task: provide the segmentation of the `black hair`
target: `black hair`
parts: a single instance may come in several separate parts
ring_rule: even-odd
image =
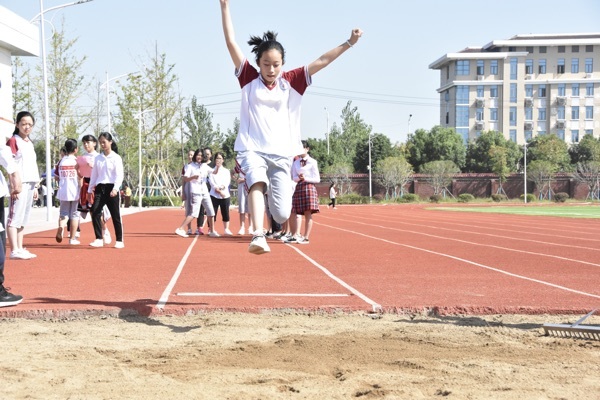
[[[222,160],[225,160],[225,156],[224,153],[219,151],[220,152],[216,152],[214,155],[215,160],[219,155],[224,159]]]
[[[301,141],[303,148],[310,148],[310,147],[307,140],[301,140]]]
[[[192,162],[197,162],[197,158],[199,154],[202,156],[202,160],[204,157],[202,153],[203,153],[203,149],[202,149],[198,148],[200,149],[195,150],[192,160]]]
[[[22,118],[26,117],[30,117],[35,125],[35,119],[33,115],[30,112],[26,111],[22,111],[17,114],[17,116],[15,125],[15,129],[12,136],[17,135],[18,135],[19,131],[18,127],[16,125],[20,122]]]
[[[118,147],[112,135],[108,132],[102,132],[99,134],[99,138],[103,138],[110,142],[111,142],[111,150],[118,154]]]
[[[63,149],[66,155],[72,154],[76,151],[77,147],[77,140],[73,139],[67,139],[65,142]]]
[[[247,43],[251,46],[253,46],[251,51],[256,54],[256,63],[258,64],[261,57],[264,52],[273,49],[277,50],[281,53],[282,61],[285,64],[285,51],[282,45],[277,40],[277,33],[272,31],[268,31],[263,34],[262,38],[257,36],[251,36],[250,39]]]
[[[98,141],[95,136],[90,134],[87,134],[82,137],[82,142],[86,142],[93,141],[94,143],[94,150],[98,149],[97,148]]]

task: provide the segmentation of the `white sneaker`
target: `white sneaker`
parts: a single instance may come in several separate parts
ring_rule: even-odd
[[[229,229],[225,229],[224,231],[224,235],[227,236],[232,236],[233,234]]]
[[[30,257],[27,253],[25,253],[21,250],[15,250],[10,252],[10,259],[20,259],[25,260],[33,258],[34,257]]]
[[[116,241],[115,244],[114,248],[119,249],[121,249],[125,247],[123,242],[121,241]]]
[[[178,228],[177,228],[175,231],[176,234],[180,236],[186,238],[190,236],[182,229]]]
[[[270,248],[267,243],[266,239],[264,235],[254,235],[248,249],[249,252],[253,254],[259,255],[261,254],[270,252]]]
[[[104,245],[104,241],[101,239],[95,239],[94,241],[89,244],[92,247],[103,247]]]
[[[76,239],[70,239],[69,242],[70,245],[79,245],[80,243],[80,241]]]
[[[21,253],[24,254],[30,258],[36,258],[37,256],[36,254],[30,253],[26,248],[22,248],[24,249],[21,249]]]
[[[112,241],[111,235],[109,230],[107,228],[104,233],[103,238],[104,244],[110,244]]]
[[[79,238],[80,236],[80,231],[76,231],[75,236],[75,238]]]
[[[241,227],[237,234],[240,235],[244,235],[245,231],[244,227]]]
[[[208,236],[211,237],[220,237],[221,235],[215,231],[213,231],[209,233]]]

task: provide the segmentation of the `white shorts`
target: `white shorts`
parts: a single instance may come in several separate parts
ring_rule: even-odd
[[[79,199],[74,201],[60,201],[60,219],[66,219],[79,220],[80,216],[78,209]]]
[[[22,191],[18,194],[18,199],[14,200],[11,197],[7,221],[7,226],[11,227],[20,228],[24,227],[28,222],[33,203],[34,190],[36,192],[35,183],[31,182],[22,182]]]
[[[192,216],[198,218],[201,206],[204,206],[205,213],[207,217],[214,217],[215,213],[209,193],[203,194],[191,194],[191,213],[185,216]]]
[[[279,223],[285,222],[289,217],[291,213],[293,192],[291,189],[291,172],[292,158],[252,151],[240,151],[236,157],[237,161],[245,175],[246,185],[250,188],[257,183],[262,182],[267,184],[269,209],[275,221]]]

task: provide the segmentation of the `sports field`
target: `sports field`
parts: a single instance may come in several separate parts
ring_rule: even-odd
[[[431,208],[435,210],[445,210],[469,212],[492,213],[539,216],[561,217],[572,218],[600,218],[600,203],[593,204],[570,205],[540,205],[520,206],[516,205],[506,206],[502,206],[494,205],[457,207]]]
[[[529,398],[593,398],[600,390],[600,341],[544,337],[542,323],[573,323],[582,315],[600,306],[600,220],[593,219],[446,211],[411,204],[407,205],[340,206],[337,210],[325,209],[317,216],[309,245],[290,245],[272,241],[272,253],[259,256],[246,253],[249,236],[180,238],[173,233],[183,218],[180,208],[151,209],[124,215],[125,249],[72,246],[54,241],[55,228],[47,227],[26,236],[25,245],[38,256],[35,260],[7,261],[7,284],[26,299],[16,307],[0,309],[1,339],[5,345],[3,374],[4,398],[108,398],[273,399],[317,398],[338,399],[447,398],[500,399]],[[82,244],[91,242],[91,225],[82,225]],[[233,212],[232,231],[237,232],[237,215]],[[598,315],[588,323],[600,324]]]

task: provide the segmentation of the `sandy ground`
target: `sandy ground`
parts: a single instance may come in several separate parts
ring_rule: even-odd
[[[329,314],[268,313],[264,314],[208,313],[182,317],[112,317],[98,316],[68,320],[1,319],[0,333],[3,346],[1,367],[1,399],[164,399],[423,399],[442,398],[467,399],[600,399],[600,341],[543,336],[542,323],[574,323],[580,316],[532,316],[526,315],[460,316]],[[589,323],[600,324],[600,317],[594,317]]]

